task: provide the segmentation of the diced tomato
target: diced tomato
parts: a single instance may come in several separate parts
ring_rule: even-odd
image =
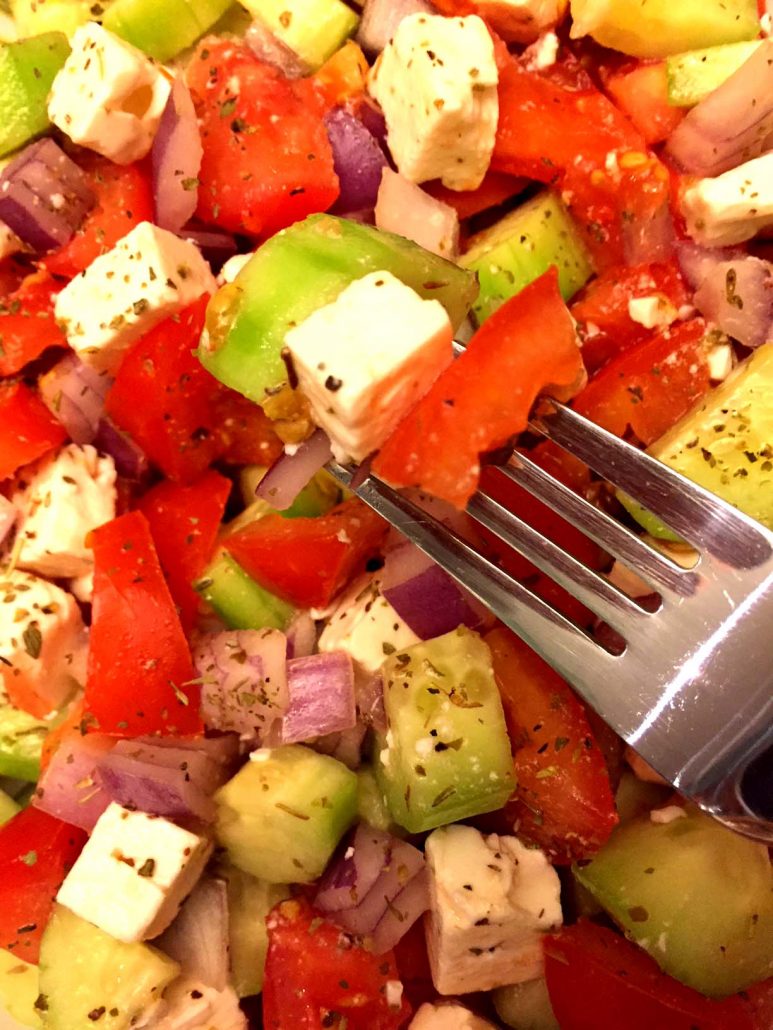
[[[184,486],[167,481],[159,483],[141,498],[138,507],[148,521],[157,553],[173,598],[179,610],[183,629],[188,631],[194,626],[199,608],[199,597],[190,585],[204,568],[212,552],[231,488],[230,480],[211,469],[190,486]]]
[[[475,13],[488,22],[505,41],[517,43],[531,43],[539,33],[539,27],[545,28],[550,27],[545,20],[543,9],[550,11],[550,6],[543,3],[537,4],[515,3],[511,0],[433,0],[433,7],[447,16],[462,16]],[[555,23],[559,22],[566,11],[567,5],[566,0],[554,0],[552,6],[555,13]],[[530,11],[537,6],[542,17],[538,23]]]
[[[226,40],[216,43],[209,39],[200,45],[189,64],[186,74],[199,114],[204,153],[200,174],[198,215],[207,223],[253,236],[267,236],[314,212],[327,210],[340,193],[332,153],[322,118],[324,108],[310,79],[288,80],[272,66],[259,62],[246,46]]]
[[[27,962],[37,964],[39,956],[40,941],[52,911],[55,896],[65,876],[76,860],[86,840],[85,832],[33,807],[27,807],[0,828],[0,946]]]
[[[649,145],[662,142],[675,130],[684,116],[684,110],[669,104],[666,66],[664,60],[648,64],[639,64],[631,68],[622,70],[607,76],[604,86],[617,105],[630,119]]]
[[[21,467],[41,457],[49,451],[65,442],[67,438],[64,428],[53,417],[35,392],[22,383],[0,384],[0,481],[12,475]]]
[[[261,407],[235,391],[223,389],[216,402],[219,423],[218,430],[223,443],[222,459],[229,464],[240,465],[254,464],[269,467],[283,452],[284,446],[272,427],[272,423]]]
[[[611,268],[592,281],[570,305],[572,316],[578,321],[583,342],[583,358],[589,373],[595,372],[610,359],[649,337],[652,331],[631,318],[629,311],[630,299],[655,296],[675,311],[690,303],[690,295],[674,258],[668,262]]]
[[[551,269],[501,306],[475,334],[464,354],[440,376],[428,393],[401,422],[375,459],[372,467],[378,476],[397,486],[416,486],[461,508],[466,504],[478,484],[481,454],[503,446],[526,427],[529,412],[537,395],[547,388],[575,388],[585,374],[573,324],[559,293],[556,268]]]
[[[510,825],[518,825],[518,836],[543,848],[554,863],[567,863],[589,857],[607,840],[618,821],[618,817],[605,760],[593,734],[582,704],[565,681],[533,651],[510,631],[502,627],[492,630],[484,638],[491,650],[495,676],[499,687],[513,749],[517,788],[504,813]]]
[[[584,919],[546,938],[544,946],[546,978],[552,1006],[561,1030],[597,1030],[602,1027],[632,1030],[753,1030],[757,1027],[750,1005],[739,995],[718,1001],[709,999],[660,971],[654,960],[641,949],[611,929]]]
[[[0,261],[0,296],[6,296],[16,291],[21,285],[24,280],[29,274],[29,267],[13,255]]]
[[[63,286],[44,271],[28,276],[17,290],[6,296],[0,303],[0,375],[9,376],[23,369],[25,365],[39,357],[49,347],[67,347],[66,339],[56,323],[53,312],[55,296]]]
[[[65,738],[75,731],[81,732],[82,735],[86,733],[86,726],[83,713],[83,698],[81,694],[70,703],[63,721],[51,729],[44,738],[41,755],[41,771],[45,771],[53,755]]]
[[[127,737],[156,733],[167,735],[195,734],[204,731],[199,715],[199,687],[195,685],[192,661],[175,606],[160,566],[147,520],[140,512],[130,512],[94,530],[90,537],[95,561],[93,601],[87,679],[84,701],[84,717],[90,720],[90,729]]]
[[[354,41],[349,40],[324,63],[312,77],[312,82],[326,109],[342,105],[348,101],[362,95],[365,91],[369,65],[361,48]]]
[[[354,939],[312,909],[308,902],[298,898],[280,903],[268,916],[268,944],[263,991],[263,1024],[266,1030],[321,1030],[326,1027],[351,1030],[398,1030],[409,1022],[411,1009],[406,1000],[399,998],[391,1004],[387,984],[399,979],[392,951],[377,956],[356,943]]]
[[[752,1012],[754,1030],[768,1030],[773,1024],[773,977],[746,989],[740,996],[747,1000]]]
[[[470,191],[458,191],[449,189],[436,180],[423,186],[426,191],[439,200],[455,209],[460,219],[466,219],[498,205],[521,192],[528,184],[528,180],[501,173],[489,171],[478,188]]]
[[[253,522],[225,539],[224,546],[250,575],[274,594],[302,608],[324,608],[378,549],[389,527],[373,510],[354,497],[338,505],[322,516],[288,519],[278,514],[270,514]]]
[[[41,263],[53,274],[72,278],[87,267],[94,259],[110,249],[140,222],[154,220],[151,179],[147,163],[120,166],[100,156],[83,152],[78,158],[78,164],[87,173],[89,183],[97,198],[96,203],[70,241],[58,250],[44,257]]]
[[[625,436],[629,428],[641,444],[648,445],[661,436],[691,408],[711,387],[705,340],[706,326],[702,319],[697,318],[662,330],[606,364],[575,399],[573,405],[577,411],[618,436]]]

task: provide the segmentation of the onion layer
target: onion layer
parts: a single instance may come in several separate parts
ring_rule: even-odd
[[[341,650],[294,659],[287,663],[287,679],[289,698],[289,706],[282,720],[281,739],[284,744],[307,741],[330,734],[351,730],[356,724],[354,673],[351,657]]]
[[[197,118],[189,90],[182,78],[178,77],[174,80],[154,141],[151,152],[155,221],[161,227],[177,233],[190,219],[196,210],[198,199],[198,178],[203,152]]]

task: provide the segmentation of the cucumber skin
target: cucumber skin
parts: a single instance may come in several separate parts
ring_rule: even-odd
[[[50,125],[47,110],[47,98],[54,78],[65,62],[70,50],[66,36],[58,32],[51,32],[10,43],[0,44],[0,157],[8,154],[47,130]]]
[[[689,107],[697,104],[727,80],[754,52],[760,45],[759,41],[743,41],[670,56],[666,60],[668,101],[671,106]]]
[[[269,592],[248,575],[229,554],[222,550],[207,568],[201,578],[194,583],[194,588],[215,611],[231,629],[253,629],[272,628],[284,630],[295,615],[295,608]]]

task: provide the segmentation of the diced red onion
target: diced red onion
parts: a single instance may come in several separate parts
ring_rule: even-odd
[[[477,602],[442,569],[412,544],[404,543],[387,554],[380,584],[382,594],[416,635],[426,640],[441,635],[463,625],[475,630],[484,624],[484,616]]]
[[[118,428],[108,416],[100,419],[97,432],[93,442],[98,449],[113,458],[118,474],[129,481],[140,482],[148,475],[150,466],[146,455],[130,436]]]
[[[281,717],[288,707],[288,693],[286,659],[287,641],[284,634],[274,629],[228,631],[201,636],[193,650],[194,663],[201,678],[202,717],[206,725],[212,728],[265,738],[273,723]]]
[[[436,14],[435,8],[424,0],[365,0],[362,15],[355,39],[365,51],[371,54],[379,53],[390,41],[402,19],[409,15],[417,13],[426,14]]]
[[[198,883],[186,900],[172,923],[153,943],[181,966],[182,974],[219,991],[225,989],[229,982],[228,919],[227,889],[225,881],[217,878],[205,876]]]
[[[196,210],[198,199],[198,176],[203,155],[203,150],[197,118],[192,99],[187,86],[181,77],[175,77],[152,147],[151,153],[155,222],[163,228],[177,232],[190,220]]]
[[[332,917],[340,926],[352,933],[371,938],[370,944],[374,953],[381,954],[395,945],[430,904],[424,856],[417,848],[385,832],[360,824],[321,879],[315,901],[315,906]],[[409,890],[415,879],[417,885]]]
[[[322,429],[318,429],[306,440],[302,442],[292,454],[284,452],[265,474],[256,488],[256,496],[264,500],[276,510],[282,511],[290,507],[301,491],[332,456],[329,439]]]
[[[2,546],[10,534],[17,520],[19,513],[15,506],[4,496],[0,494],[0,548]]]
[[[319,738],[310,744],[315,751],[331,756],[353,770],[358,768],[362,760],[362,746],[366,736],[367,728],[363,723],[359,722],[350,728],[339,733],[332,733]]]
[[[230,776],[229,770],[239,759],[240,749],[238,736],[234,733],[225,733],[217,735],[189,737],[171,737],[151,736],[135,738],[135,743],[152,746],[158,748],[164,747],[200,753],[224,767],[225,771],[223,774],[224,780]]]
[[[340,212],[371,210],[375,207],[383,169],[388,166],[387,158],[377,140],[354,114],[344,108],[336,108],[325,115],[324,121],[333,152],[334,168],[339,180],[340,192],[333,209]]]
[[[386,166],[383,171],[375,209],[375,221],[378,228],[401,235],[417,243],[425,249],[449,260],[455,260],[459,251],[459,216],[453,208],[428,194],[419,186],[410,182]]]
[[[624,256],[627,265],[668,262],[673,252],[674,238],[673,220],[668,198],[663,196],[659,207],[646,217],[627,220],[623,219],[621,233]]]
[[[699,176],[715,176],[763,153],[773,129],[773,39],[766,39],[742,66],[691,110],[687,114],[668,139],[665,152],[685,171]]]
[[[293,619],[285,631],[287,639],[287,659],[307,657],[314,653],[317,639],[317,628],[314,620],[308,611],[300,611]]]
[[[84,173],[52,139],[46,138],[30,144],[0,174],[0,219],[26,244],[39,253],[54,249],[68,242],[96,200]]]
[[[57,818],[90,832],[112,799],[98,781],[97,769],[114,744],[114,738],[96,733],[85,735],[75,733],[68,736],[53,754],[38,783],[32,802],[34,806]]]
[[[676,247],[676,254],[681,273],[690,287],[694,290],[701,284],[710,270],[719,262],[743,256],[744,251],[739,248],[706,248],[690,241],[680,241]]]
[[[703,251],[701,258],[687,255],[684,259],[696,273],[693,303],[703,316],[723,331],[747,347],[754,348],[771,339],[773,327],[773,266],[770,262],[742,253],[727,257],[725,251]],[[690,245],[685,245],[680,251],[681,262]]]
[[[233,234],[216,230],[201,229],[187,226],[177,231],[177,235],[197,246],[215,273],[232,257],[238,253],[238,247]]]
[[[244,39],[246,44],[259,60],[276,68],[284,74],[288,79],[299,78],[309,74],[310,70],[303,60],[286,44],[277,38],[262,21],[256,19],[246,31]]]
[[[351,729],[356,723],[356,712],[353,663],[350,656],[341,650],[291,660],[287,662],[287,682],[289,697],[289,705],[282,720],[281,739],[284,744],[311,740],[318,737]]]
[[[111,377],[84,364],[76,354],[70,353],[39,379],[39,390],[43,401],[65,428],[72,441],[80,445],[93,442],[97,434],[104,408],[105,397],[113,381]]]
[[[384,701],[384,689],[382,675],[378,673],[356,683],[357,707],[361,721],[367,726],[371,726],[378,732],[386,732],[387,725]]]
[[[357,99],[352,111],[381,146],[386,146],[387,131],[386,120],[382,110],[369,96],[364,96]]]

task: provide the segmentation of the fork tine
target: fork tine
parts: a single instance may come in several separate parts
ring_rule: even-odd
[[[552,411],[533,420],[531,426],[582,460],[602,476],[622,489],[658,517],[683,538],[727,564],[751,568],[764,562],[773,552],[773,542],[764,529],[742,513],[665,465],[610,433],[561,403],[551,400]]]
[[[603,620],[629,638],[636,632],[637,623],[648,621],[651,615],[602,576],[586,566],[486,494],[479,491],[470,500],[467,510],[470,515],[527,558]]]
[[[516,451],[506,465],[497,466],[503,474],[531,493],[611,554],[622,561],[657,588],[669,590],[680,596],[690,596],[696,589],[697,574],[680,568],[649,546],[637,535],[607,513],[597,508],[555,478],[521,452]]]
[[[611,671],[615,657],[590,638],[577,626],[524,586],[480,554],[455,531],[436,519],[404,496],[370,475],[355,490],[356,494],[442,567],[563,675],[569,679],[576,678],[578,671],[593,663],[595,668]],[[350,487],[353,472],[332,460],[327,467],[339,482]]]

